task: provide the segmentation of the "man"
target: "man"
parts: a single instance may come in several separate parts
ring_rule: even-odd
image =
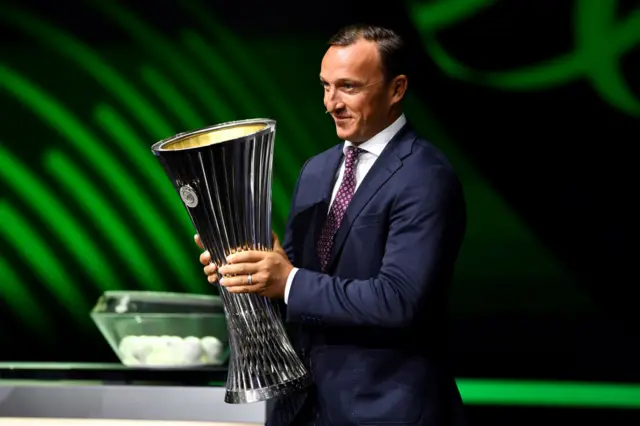
[[[436,426],[457,424],[461,417],[462,403],[445,361],[445,314],[454,265],[465,230],[465,206],[460,183],[446,158],[433,146],[416,134],[402,112],[401,103],[408,86],[403,40],[391,30],[365,25],[347,27],[334,36],[322,61],[320,79],[324,89],[324,105],[335,121],[337,136],[344,141],[305,162],[294,191],[283,247],[276,240],[274,252],[249,251],[235,254],[218,271],[206,252],[199,258],[211,283],[217,280],[231,292],[256,292],[286,303],[288,325],[298,326],[292,342],[312,374],[315,385],[301,395],[276,402],[267,422],[272,425],[382,425],[391,424]]]

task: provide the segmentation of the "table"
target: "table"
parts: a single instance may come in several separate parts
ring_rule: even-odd
[[[259,403],[235,405],[224,403],[226,367],[194,369],[154,369],[130,368],[116,364],[0,363],[0,425],[5,426],[38,424],[43,426],[48,425],[145,426],[152,420],[154,425],[199,426],[198,422],[205,422],[210,426],[221,425],[264,425],[266,414],[266,403]],[[73,423],[67,419],[77,419]]]

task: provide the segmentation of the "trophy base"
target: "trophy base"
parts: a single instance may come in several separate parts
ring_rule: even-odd
[[[283,383],[262,388],[236,391],[227,390],[225,396],[225,402],[231,404],[242,404],[266,401],[273,398],[295,393],[302,390],[311,384],[311,378],[309,374],[305,374],[304,376]]]

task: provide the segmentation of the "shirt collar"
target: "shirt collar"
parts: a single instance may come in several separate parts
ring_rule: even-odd
[[[404,112],[395,122],[365,142],[361,143],[358,147],[376,156],[376,157],[380,155],[386,146],[400,129],[406,124],[406,118]],[[346,140],[343,146],[343,151],[346,155],[347,146],[353,146],[354,144]]]

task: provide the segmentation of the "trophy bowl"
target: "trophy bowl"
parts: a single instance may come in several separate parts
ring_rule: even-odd
[[[152,368],[184,368],[218,366],[227,362],[229,354],[227,326],[220,298],[215,296],[183,294],[179,293],[132,291],[108,291],[101,295],[90,315],[96,325],[121,362],[127,367]]]

